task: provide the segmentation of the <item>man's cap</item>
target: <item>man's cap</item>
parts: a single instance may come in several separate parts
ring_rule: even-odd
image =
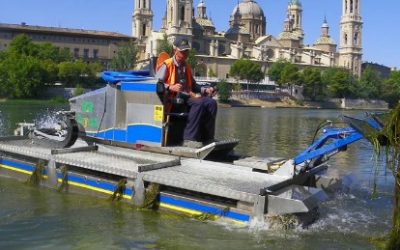
[[[174,43],[175,48],[179,50],[180,51],[185,51],[190,49],[191,48],[187,39],[177,39]]]

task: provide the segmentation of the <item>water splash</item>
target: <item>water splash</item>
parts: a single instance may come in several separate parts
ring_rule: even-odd
[[[57,111],[55,111],[47,109],[46,111],[42,113],[37,115],[37,116],[33,121],[33,122],[37,128],[52,128],[56,126],[60,120],[60,116]]]

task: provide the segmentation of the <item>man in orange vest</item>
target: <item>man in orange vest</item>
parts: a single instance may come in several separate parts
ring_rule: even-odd
[[[165,84],[165,88],[168,92],[170,97],[183,96],[187,96],[186,104],[189,110],[187,121],[183,136],[184,140],[183,146],[198,148],[206,144],[211,143],[214,139],[215,123],[217,112],[217,102],[211,98],[215,95],[216,91],[213,87],[209,86],[205,87],[197,84],[193,77],[191,68],[186,62],[189,53],[190,47],[187,39],[177,39],[174,44],[175,53],[173,57],[166,60],[160,68],[158,69],[156,77]]]

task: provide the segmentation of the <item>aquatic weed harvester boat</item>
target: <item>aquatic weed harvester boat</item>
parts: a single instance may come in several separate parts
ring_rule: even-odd
[[[232,156],[230,152],[239,143],[236,139],[215,141],[198,149],[188,148],[180,146],[185,118],[185,112],[167,112],[164,85],[158,82],[146,72],[104,72],[103,77],[108,83],[105,87],[70,99],[70,111],[60,113],[60,122],[51,128],[37,128],[32,124],[21,124],[17,131],[17,135],[0,138],[0,176],[13,177],[24,180],[36,176],[36,183],[60,190],[76,191],[111,197],[142,207],[154,207],[176,211],[209,219],[221,218],[247,224],[252,221],[263,221],[270,216],[295,215],[301,223],[307,224],[315,219],[319,202],[327,198],[325,190],[340,184],[341,180],[327,177],[323,174],[328,167],[327,162],[331,156],[346,149],[348,145],[362,139],[364,130],[381,130],[382,124],[378,117],[371,115],[362,120],[344,117],[351,126],[342,128],[322,127],[320,135],[311,145],[292,159],[245,157]]]

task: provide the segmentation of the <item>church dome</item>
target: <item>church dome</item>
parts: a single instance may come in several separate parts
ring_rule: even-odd
[[[259,5],[258,3],[257,3],[253,0],[243,0],[242,2],[235,6],[231,16],[235,16],[238,12],[242,17],[245,16],[251,16],[255,18],[259,17],[260,18],[264,17],[264,13],[262,9]]]
[[[210,27],[215,27],[213,22],[211,21],[213,20],[201,18],[197,18],[195,19],[196,23],[197,23],[201,26]]]
[[[317,45],[333,45],[337,44],[335,42],[332,38],[328,37],[320,37],[320,39],[319,37],[315,43]]]
[[[293,33],[295,32],[291,32],[283,31],[285,32],[280,33],[278,37],[278,40],[299,40],[299,38],[298,34]]]

